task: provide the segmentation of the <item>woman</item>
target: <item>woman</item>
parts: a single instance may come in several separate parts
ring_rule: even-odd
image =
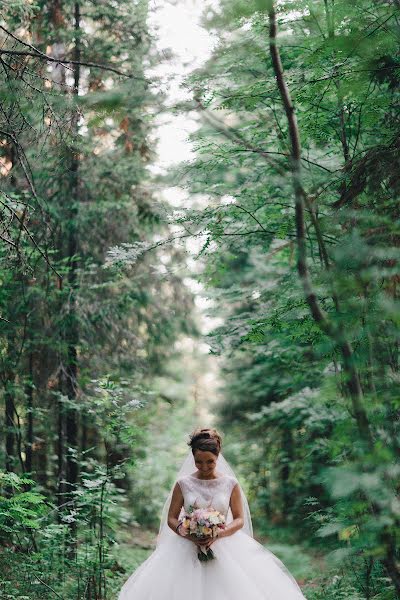
[[[117,600],[305,600],[303,595],[295,580],[277,557],[253,539],[250,515],[246,498],[232,470],[221,453],[221,437],[215,429],[198,429],[189,437],[191,450],[178,475],[177,480],[164,508],[156,549],[126,582]],[[200,541],[188,534],[180,519],[181,514],[193,506],[201,508],[211,507],[226,516],[226,526],[218,530],[217,538]],[[211,546],[215,558],[206,562],[200,561],[198,555],[202,549],[206,552]]]

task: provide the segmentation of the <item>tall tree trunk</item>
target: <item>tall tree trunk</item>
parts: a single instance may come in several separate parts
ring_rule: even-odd
[[[290,93],[284,77],[283,69],[277,42],[277,26],[275,6],[273,0],[268,0],[268,12],[270,24],[270,52],[277,84],[288,123],[291,147],[291,168],[296,207],[296,235],[298,251],[297,267],[299,275],[312,316],[324,333],[330,337],[335,343],[342,355],[344,370],[347,375],[347,386],[351,398],[353,411],[361,438],[372,448],[373,441],[367,414],[363,402],[363,396],[358,372],[354,363],[353,351],[350,343],[346,338],[345,333],[341,327],[336,327],[330,320],[328,316],[321,308],[312,284],[308,268],[305,235],[305,223],[304,208],[306,195],[301,183],[301,148],[299,131],[296,117]],[[400,572],[395,561],[395,542],[389,534],[385,544],[387,552],[386,558],[383,562],[400,599]]]
[[[392,581],[396,591],[398,597],[400,600],[400,572],[396,560],[396,539],[389,533],[386,540],[387,549],[385,558],[382,562],[386,569],[388,574]]]
[[[65,391],[69,400],[75,403],[77,398],[78,359],[77,348],[79,337],[76,298],[78,258],[78,230],[77,221],[80,196],[79,181],[79,152],[77,145],[79,113],[76,108],[73,115],[72,127],[74,138],[70,164],[71,194],[68,221],[68,245],[67,249],[68,267],[68,285],[69,291],[68,314],[66,335],[67,349],[67,359],[65,371]],[[68,449],[66,456],[66,471],[67,493],[70,500],[74,497],[70,494],[75,489],[78,478],[78,465],[76,453],[78,448],[78,412],[76,407],[68,405],[66,416],[65,438]],[[80,61],[80,5],[77,1],[74,6],[74,24],[75,32],[74,61]],[[80,65],[74,64],[74,83],[73,94],[78,97],[80,81]]]
[[[10,374],[6,382],[4,398],[5,396],[5,433],[6,431],[5,440],[5,470],[13,473],[15,465],[15,439],[14,400],[13,391],[14,375]]]
[[[282,448],[285,456],[285,460],[282,467],[281,472],[282,497],[283,503],[283,516],[285,521],[287,521],[287,517],[290,513],[293,505],[293,496],[289,480],[291,471],[291,465],[294,459],[293,437],[290,429],[285,428],[282,433]]]
[[[66,191],[64,199],[66,231],[65,235],[61,235],[59,243],[61,256],[67,259],[68,271],[65,282],[60,283],[61,296],[64,303],[65,314],[63,335],[64,347],[61,354],[59,380],[60,397],[58,404],[58,443],[57,447],[58,463],[58,506],[67,503],[70,507],[74,500],[73,493],[76,487],[79,472],[77,456],[79,435],[79,425],[78,412],[76,406],[77,394],[78,356],[77,348],[79,340],[76,297],[77,285],[78,253],[78,228],[77,221],[80,196],[79,175],[79,152],[78,145],[79,123],[79,110],[75,106],[72,117],[71,126],[73,139],[71,147],[68,152],[69,169],[67,174]],[[80,2],[74,2],[74,27],[75,35],[73,57],[74,61],[80,61]],[[73,69],[74,78],[73,89],[73,95],[78,97],[80,82],[80,64],[74,64]],[[54,14],[57,18],[57,23],[63,23],[63,17],[60,3],[56,2],[54,6]],[[57,44],[57,52],[63,54],[63,46]],[[63,78],[65,74],[55,72],[56,78]],[[72,523],[71,530],[75,529]]]
[[[58,483],[57,496],[57,503],[59,507],[64,504],[66,473],[65,448],[65,424],[64,405],[62,396],[63,384],[63,378],[60,373],[60,381],[59,383],[60,393],[58,397],[57,410],[57,479]],[[62,514],[58,513],[59,520]]]
[[[361,438],[372,447],[372,437],[369,423],[363,400],[363,396],[358,372],[355,364],[353,351],[350,343],[346,338],[345,333],[341,328],[334,325],[320,305],[315,291],[312,284],[307,262],[305,219],[305,203],[306,195],[302,186],[301,173],[301,147],[300,138],[296,116],[290,93],[284,77],[283,68],[277,43],[277,26],[275,6],[273,0],[268,0],[269,30],[269,45],[273,68],[278,88],[288,123],[291,155],[290,162],[295,201],[295,210],[297,253],[297,268],[299,276],[312,317],[324,333],[332,339],[341,352],[344,368],[347,378],[347,385],[352,404],[353,412]]]
[[[65,504],[66,484],[66,411],[64,400],[65,386],[64,348],[62,348],[61,354],[58,358],[59,362],[58,373],[58,389],[59,391],[57,405],[56,425],[57,429],[56,447],[57,461],[57,503],[59,508]],[[51,20],[55,31],[58,31],[66,26],[62,6],[62,0],[52,0],[50,8]],[[51,79],[57,84],[59,84],[61,89],[66,89],[65,67],[61,63],[52,65]],[[52,55],[57,58],[64,58],[65,54],[65,44],[56,40],[52,47]],[[60,258],[65,258],[64,239],[64,231],[60,222],[59,234],[57,242]],[[61,299],[59,309],[60,313],[64,311],[63,301],[65,293],[64,288],[64,279],[59,279],[58,283]],[[60,521],[62,516],[61,511],[58,511],[58,517]],[[65,335],[61,332],[62,341],[65,342]],[[67,214],[64,219],[67,220]]]
[[[25,391],[27,402],[27,428],[25,448],[25,452],[26,458],[25,460],[26,470],[28,473],[32,472],[32,463],[33,441],[33,433],[34,429],[33,416],[33,356],[31,351],[29,354],[28,374],[29,376],[29,381],[27,382]]]

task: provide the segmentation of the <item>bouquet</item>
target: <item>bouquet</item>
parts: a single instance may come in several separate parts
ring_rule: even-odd
[[[194,506],[190,506],[187,513],[185,511],[179,520],[181,535],[188,536],[198,540],[204,540],[216,538],[219,530],[225,528],[225,516],[211,507],[207,508],[197,508]],[[204,562],[216,558],[211,548],[200,548],[198,555],[199,560]]]

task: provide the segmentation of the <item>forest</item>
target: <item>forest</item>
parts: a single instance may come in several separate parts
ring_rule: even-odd
[[[394,600],[400,597],[400,263],[400,0],[392,0],[98,0],[4,0],[0,5],[0,598],[6,600],[115,600],[125,579],[153,552],[161,510],[187,449],[187,437],[195,427],[215,426],[223,432],[224,451],[248,496],[256,539],[282,559],[297,579],[307,600]],[[180,87],[184,94],[171,96],[169,75],[175,70],[174,47],[162,50],[153,12],[168,4],[199,10],[201,27],[212,41],[209,54],[185,71]],[[191,119],[190,157],[157,169],[162,119]],[[177,38],[184,33],[175,22]]]

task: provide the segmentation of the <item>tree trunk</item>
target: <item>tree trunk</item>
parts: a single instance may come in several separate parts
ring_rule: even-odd
[[[74,108],[71,125],[73,139],[71,147],[68,151],[69,172],[65,187],[64,205],[65,209],[63,218],[66,225],[66,231],[62,231],[59,242],[60,256],[67,260],[68,270],[65,280],[60,283],[60,290],[65,312],[63,337],[64,347],[61,353],[60,361],[59,384],[60,396],[58,404],[58,440],[57,445],[58,467],[58,505],[67,504],[70,508],[74,500],[74,492],[78,479],[79,472],[77,454],[79,443],[79,427],[78,412],[76,407],[77,393],[78,359],[77,349],[79,337],[76,300],[78,257],[78,227],[77,223],[80,188],[79,187],[79,151],[77,147],[77,140],[79,132],[79,109]],[[77,1],[74,5],[74,27],[75,35],[73,55],[73,61],[80,61],[80,5]],[[55,1],[53,14],[55,27],[61,27],[64,21],[60,3]],[[73,87],[73,95],[78,97],[80,81],[80,64],[74,64],[73,69],[74,80]],[[61,72],[55,72],[55,79],[63,79],[65,68],[61,66]],[[64,54],[64,46],[56,43],[58,55]],[[74,530],[74,523],[70,528]]]
[[[268,0],[268,11],[270,23],[270,52],[277,84],[288,122],[291,146],[291,167],[296,206],[296,235],[298,251],[298,257],[297,266],[299,275],[312,316],[323,332],[333,340],[341,353],[345,372],[347,376],[347,386],[352,403],[353,413],[361,437],[371,450],[373,442],[367,414],[363,402],[363,396],[358,372],[354,363],[354,354],[350,343],[346,338],[345,333],[342,329],[335,326],[320,306],[313,288],[307,264],[304,209],[306,195],[301,182],[301,150],[300,137],[295,113],[289,90],[285,80],[279,50],[277,46],[277,26],[274,0]],[[395,560],[395,545],[392,537],[388,536],[386,543],[387,555],[384,564],[400,598],[400,573]]]
[[[78,234],[77,222],[79,197],[79,158],[78,149],[74,148],[72,152],[71,168],[72,188],[72,196],[68,250],[69,266],[68,279],[71,295],[70,312],[71,310],[70,328],[68,333],[67,395],[71,399],[77,399],[77,382],[78,366],[77,347],[79,340],[76,305]],[[66,434],[68,445],[73,448],[77,448],[78,442],[78,417],[76,409],[70,409],[68,412]],[[80,61],[80,6],[77,1],[74,7],[75,33],[74,61]],[[77,460],[67,454],[67,480],[70,485],[75,486],[78,476]],[[74,95],[79,96],[80,67],[77,63],[74,67]],[[78,125],[79,115],[76,109],[73,119],[73,135],[78,136]]]
[[[77,146],[78,126],[79,116],[77,108],[73,114],[72,129],[75,139],[73,141],[74,146],[71,151],[70,170],[71,194],[69,200],[68,221],[68,244],[67,249],[68,267],[68,316],[65,336],[67,345],[67,352],[65,369],[64,386],[65,394],[73,405],[77,399],[78,354],[77,349],[79,338],[78,323],[76,301],[78,258],[78,228],[77,224],[79,197],[79,152]],[[66,482],[67,488],[66,500],[72,502],[74,497],[72,493],[75,489],[78,478],[78,460],[76,455],[78,448],[78,431],[79,427],[78,412],[75,406],[68,405],[66,410],[65,431],[65,438],[67,447],[66,458]],[[80,61],[80,6],[77,1],[74,6],[75,39],[74,54],[74,61]],[[80,65],[74,64],[74,85],[73,92],[76,97],[79,93],[80,75]]]
[[[291,471],[291,465],[294,459],[293,437],[291,430],[285,428],[282,433],[282,448],[285,456],[285,460],[281,470],[282,499],[283,501],[283,515],[284,521],[287,521],[288,514],[290,515],[293,504],[293,495],[289,480]]]
[[[311,281],[307,263],[306,233],[305,226],[305,203],[306,195],[301,183],[301,147],[300,138],[296,116],[290,93],[284,77],[283,68],[277,43],[277,25],[275,8],[273,0],[268,1],[268,12],[270,25],[269,32],[269,48],[277,85],[288,122],[291,151],[290,163],[295,200],[295,210],[297,253],[297,268],[299,276],[312,317],[324,333],[332,339],[342,354],[344,370],[347,376],[347,385],[353,408],[353,415],[356,421],[361,438],[372,447],[372,437],[368,419],[363,402],[363,396],[358,372],[354,363],[354,357],[352,348],[343,331],[332,323],[325,312],[321,307]]]
[[[392,537],[389,534],[387,542],[388,546],[387,550],[386,557],[383,561],[383,563],[387,571],[389,576],[392,581],[395,588],[397,597],[400,599],[400,573],[396,563],[396,545]]]
[[[33,360],[32,351],[29,354],[29,363],[28,368],[29,380],[26,386],[25,392],[27,401],[27,430],[25,448],[25,453],[26,457],[25,461],[26,471],[30,474],[32,471],[32,462],[33,440],[34,423],[33,422]]]
[[[5,471],[12,472],[14,471],[15,455],[15,432],[14,409],[14,400],[12,387],[14,382],[14,375],[10,375],[5,388],[5,429],[6,433],[5,440]]]

